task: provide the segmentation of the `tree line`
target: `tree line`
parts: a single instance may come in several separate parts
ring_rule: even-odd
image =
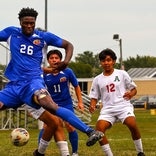
[[[100,66],[98,55],[100,54],[96,54],[94,55],[92,51],[86,51],[81,54],[79,54],[75,57],[75,61],[70,63],[69,66],[75,73],[78,79],[79,78],[90,78],[94,77],[102,72],[102,68]],[[125,60],[123,60],[124,70],[128,71],[129,69],[134,68],[152,68],[156,67],[156,57],[150,56],[142,56],[136,55],[136,57],[131,57],[131,56]],[[115,65],[115,68],[120,69],[120,63],[117,63],[121,61],[119,60],[118,59]]]

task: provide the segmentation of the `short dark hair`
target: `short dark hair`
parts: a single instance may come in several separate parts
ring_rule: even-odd
[[[38,14],[38,12],[32,8],[26,7],[28,8],[22,8],[19,13],[18,15],[20,16],[18,16],[19,20],[24,17],[27,16],[35,17],[35,20],[37,18]]]
[[[59,50],[55,49],[51,50],[47,53],[47,61],[49,59],[50,55],[55,54],[59,56],[60,60],[62,59],[62,54]]]
[[[102,50],[99,55],[99,60],[101,61],[105,59],[108,54],[113,60],[115,60],[117,59],[117,57],[114,51],[108,48],[103,50]]]

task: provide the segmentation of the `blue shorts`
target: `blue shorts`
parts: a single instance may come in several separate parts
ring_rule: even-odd
[[[33,102],[33,96],[34,92],[41,89],[45,89],[45,84],[43,79],[41,78],[36,78],[38,79],[34,79],[27,81],[23,81],[9,82],[4,89],[0,91],[0,102],[2,102],[6,107],[11,108],[15,108],[19,107],[23,104],[26,104],[34,108],[40,109],[40,106]]]

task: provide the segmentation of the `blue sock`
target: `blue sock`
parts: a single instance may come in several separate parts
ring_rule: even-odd
[[[44,131],[44,129],[43,127],[40,131],[39,135],[38,136],[38,145],[40,142],[41,137],[42,139],[42,135]]]
[[[69,132],[69,138],[72,148],[72,153],[77,153],[78,149],[78,135],[75,129],[73,132]]]
[[[55,114],[64,120],[68,122],[74,127],[79,130],[88,134],[93,131],[94,131],[93,129],[88,126],[83,122],[71,111],[65,108],[61,107],[59,107],[56,112],[57,113]]]

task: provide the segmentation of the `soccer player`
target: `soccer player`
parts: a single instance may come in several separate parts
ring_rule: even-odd
[[[56,143],[56,144],[60,151],[61,156],[67,156],[71,155],[69,153],[68,142],[66,141],[66,137],[64,132],[64,128],[61,119],[54,115],[53,115],[47,111],[43,108],[41,107],[40,109],[36,109],[27,105],[25,105],[25,107],[29,113],[33,118],[42,120],[43,121],[47,120],[48,126],[46,123],[44,126],[44,130],[42,130],[42,135],[39,140],[38,145],[38,149],[36,149],[33,153],[34,156],[42,156],[44,155],[47,148],[49,144],[52,137],[53,135]],[[54,120],[55,122],[55,123],[53,122]]]
[[[103,67],[103,72],[94,78],[91,89],[90,93],[91,101],[89,109],[91,113],[93,113],[96,107],[95,107],[98,100],[101,99],[103,107],[102,108],[96,125],[96,129],[105,133],[105,131],[111,127],[115,122],[120,121],[128,127],[131,133],[132,138],[134,142],[137,153],[137,156],[144,156],[140,132],[137,126],[136,120],[135,118],[133,105],[130,103],[130,99],[134,96],[135,96],[137,92],[135,83],[132,80],[126,71],[122,70],[114,69],[114,65],[116,62],[116,58],[117,60],[116,54],[110,49],[106,49],[102,51],[101,51],[99,55],[99,58],[102,69]],[[105,135],[99,142],[101,146],[102,149],[107,156],[113,156],[110,146],[106,137]]]
[[[65,70],[58,72],[59,71],[54,71],[48,74],[46,74],[45,73],[44,78],[48,91],[52,97],[54,101],[55,102],[60,106],[68,109],[74,112],[72,99],[70,94],[69,85],[71,83],[75,89],[75,91],[78,101],[78,109],[80,109],[83,113],[84,109],[84,106],[82,102],[81,90],[76,77],[72,70],[70,68],[66,68]],[[70,123],[65,122],[65,125],[69,135],[69,139],[72,147],[72,156],[78,156],[78,135],[74,127],[69,124]],[[61,62],[62,58],[62,54],[59,50],[55,49],[54,50],[50,50],[47,55],[47,59],[50,66],[52,69],[54,64]],[[46,68],[43,69],[46,70]],[[40,132],[41,133],[43,130]]]
[[[0,91],[0,110],[3,110],[7,108],[15,108],[20,107],[24,102],[28,105],[37,109],[43,107],[44,109],[68,122],[73,126],[81,131],[85,133],[89,136],[87,143],[88,146],[95,144],[97,141],[103,137],[103,133],[98,131],[94,130],[81,121],[78,117],[76,117],[74,113],[67,109],[60,107],[54,102],[46,89],[45,84],[43,78],[43,72],[41,68],[41,65],[43,57],[43,52],[49,45],[65,49],[65,60],[57,64],[52,69],[60,71],[66,68],[72,56],[73,50],[73,45],[68,41],[59,37],[52,33],[40,31],[35,29],[35,25],[38,12],[32,8],[22,8],[19,13],[18,16],[21,27],[17,27],[11,26],[4,29],[0,31],[0,40],[8,43],[11,53],[11,59],[7,67],[5,72],[5,76],[10,80],[3,90]],[[46,119],[41,119],[44,123],[48,124]],[[53,122],[55,123],[55,119]]]

